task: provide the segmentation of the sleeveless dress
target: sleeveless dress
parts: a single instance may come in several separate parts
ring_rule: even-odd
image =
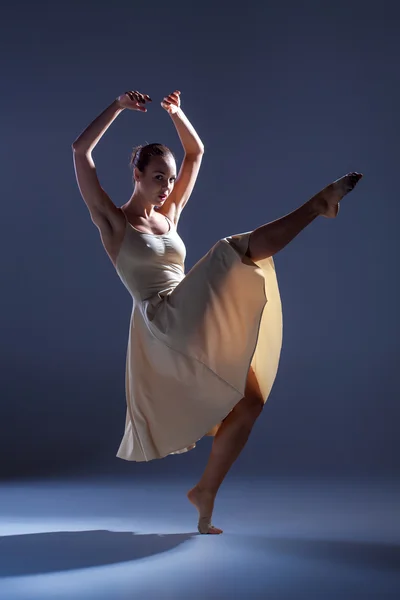
[[[147,461],[191,450],[201,438],[214,430],[243,397],[249,368],[253,366],[265,403],[276,377],[282,342],[282,308],[273,259],[269,258],[255,263],[246,256],[251,231],[221,239],[185,274],[184,264],[186,248],[173,223],[167,218],[170,228],[166,234],[158,235],[140,232],[126,220],[126,230],[116,263],[117,274],[131,295],[133,302],[127,348],[125,385],[127,409],[124,434],[117,454],[119,458],[131,461]]]

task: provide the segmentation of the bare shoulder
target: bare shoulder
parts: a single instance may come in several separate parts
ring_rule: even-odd
[[[77,148],[73,146],[73,155],[76,178],[81,195],[90,213],[92,221],[99,230],[102,242],[106,251],[114,265],[123,239],[125,228],[125,217],[122,209],[116,206],[101,185],[98,178],[96,169],[91,152]]]

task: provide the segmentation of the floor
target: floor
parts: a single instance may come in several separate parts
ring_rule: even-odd
[[[213,522],[225,531],[221,536],[199,535],[196,528],[196,511],[184,495],[194,482],[181,479],[151,481],[147,479],[139,480],[130,478],[86,478],[44,481],[25,481],[0,484],[0,599],[5,600],[62,600],[188,599],[261,598],[272,600],[329,600],[400,599],[400,481],[377,479],[303,479],[299,478],[231,479],[223,484],[217,499]]]

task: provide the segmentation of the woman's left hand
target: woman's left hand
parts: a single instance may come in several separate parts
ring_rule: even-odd
[[[172,93],[166,97],[165,96],[162,102],[161,101],[161,106],[171,115],[176,113],[179,110],[180,106],[180,92],[181,91],[177,90]]]

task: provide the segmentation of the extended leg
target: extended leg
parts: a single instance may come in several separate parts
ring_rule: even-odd
[[[282,249],[291,241],[309,224],[319,215],[331,218],[338,214],[340,200],[356,186],[362,175],[358,173],[351,173],[337,180],[325,188],[300,207],[291,213],[279,219],[261,226],[256,229],[251,233],[249,241],[248,256],[255,261],[265,259],[275,254]]]
[[[207,465],[199,482],[188,494],[189,499],[199,510],[199,533],[222,533],[221,529],[211,526],[211,519],[215,498],[219,488],[230,468],[244,447],[254,424],[262,410],[264,403],[254,372],[251,368],[248,375],[245,393],[245,397],[237,404],[222,423],[215,436]]]

